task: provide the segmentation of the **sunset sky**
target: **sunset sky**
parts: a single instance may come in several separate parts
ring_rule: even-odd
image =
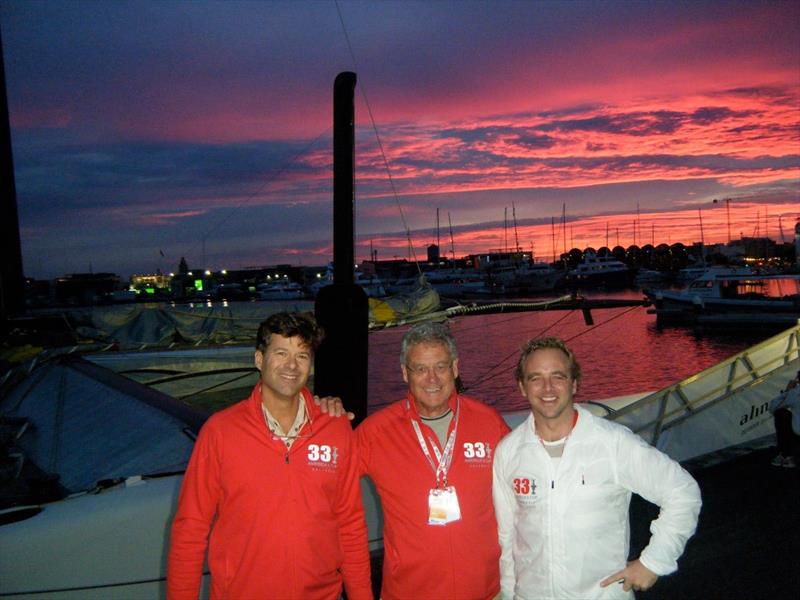
[[[321,265],[332,259],[332,85],[337,72],[357,72],[356,227],[359,259],[368,258],[371,243],[380,258],[408,257],[404,218],[418,258],[436,238],[435,215],[440,207],[442,250],[450,254],[449,217],[457,256],[517,244],[546,260],[567,247],[609,244],[696,242],[709,242],[728,241],[728,207],[731,236],[792,237],[800,208],[800,2],[600,2],[340,1],[286,2],[55,1],[3,0],[0,9],[25,275],[41,277],[93,270],[130,274],[174,269],[183,255],[191,266],[215,269],[283,263]],[[567,240],[559,226],[554,244],[550,221],[559,223],[566,205]]]

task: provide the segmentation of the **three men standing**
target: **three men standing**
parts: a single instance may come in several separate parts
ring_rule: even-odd
[[[696,528],[701,502],[698,484],[680,465],[622,426],[598,417],[572,402],[580,380],[580,368],[571,351],[557,338],[532,339],[523,349],[516,372],[519,388],[531,405],[531,415],[500,443],[495,456],[493,493],[502,555],[501,566],[503,598],[565,599],[624,598],[632,596],[632,590],[646,590],[654,584],[658,576],[673,572],[686,543]],[[661,507],[660,516],[651,523],[652,538],[637,560],[627,563],[629,548],[629,504],[632,491]]]
[[[407,331],[401,346],[401,369],[408,396],[367,418],[353,434],[348,421],[322,413],[306,387],[320,332],[311,316],[279,313],[260,324],[254,361],[261,378],[249,398],[212,416],[201,431],[185,476],[173,525],[168,570],[168,598],[197,599],[207,546],[212,598],[339,598],[343,583],[349,600],[371,599],[369,557],[358,475],[368,474],[379,492],[384,518],[384,562],[381,597],[385,600],[412,598],[492,599],[502,592],[503,598],[624,598],[653,585],[659,575],[671,573],[696,525],[701,503],[698,485],[678,464],[623,427],[595,416],[572,402],[580,380],[580,368],[570,350],[555,337],[530,341],[523,349],[515,374],[520,389],[531,405],[531,416],[512,433],[495,409],[456,392],[459,362],[454,338],[442,324],[424,323]],[[629,547],[628,507],[632,491],[661,507],[660,516],[651,524],[652,538],[638,559],[626,564]]]
[[[259,328],[254,362],[261,375],[249,398],[211,416],[200,432],[183,482],[173,526],[168,563],[167,598],[197,600],[207,546],[212,598],[258,599],[262,598],[335,600],[340,596],[343,582],[349,600],[372,599],[366,528],[354,449],[355,440],[348,420],[321,413],[306,386],[321,333],[312,317],[301,314],[278,313],[267,318]]]

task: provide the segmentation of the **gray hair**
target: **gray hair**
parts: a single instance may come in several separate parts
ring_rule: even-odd
[[[457,360],[458,356],[456,344],[455,340],[446,325],[436,322],[429,321],[416,325],[407,331],[402,339],[400,360],[402,365],[406,364],[407,356],[410,348],[415,345],[423,343],[433,344],[438,343],[445,345],[452,361]]]

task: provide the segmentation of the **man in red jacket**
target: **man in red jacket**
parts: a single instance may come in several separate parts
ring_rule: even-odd
[[[432,598],[439,599],[490,599],[500,593],[499,564],[500,551],[491,494],[493,453],[499,441],[509,430],[501,416],[489,406],[457,393],[458,357],[454,338],[442,324],[425,323],[409,330],[403,338],[401,353],[401,371],[409,389],[407,397],[370,416],[356,430],[362,471],[372,479],[380,496],[384,517],[384,558],[381,600]]]
[[[200,431],[182,486],[172,532],[168,563],[167,591],[169,600],[198,599],[205,553],[211,574],[211,598],[244,600],[268,598],[336,600],[344,584],[349,600],[372,599],[366,529],[355,457],[355,440],[348,420],[321,413],[306,386],[316,348],[322,335],[311,315],[281,313],[270,316],[259,326],[254,363],[261,376],[249,398],[213,415]]]

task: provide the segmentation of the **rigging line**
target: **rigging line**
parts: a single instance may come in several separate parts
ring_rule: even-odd
[[[412,243],[410,229],[408,225],[400,202],[380,135],[379,134],[364,84],[362,82],[358,87],[364,100],[376,139],[394,198],[398,208],[403,226],[406,234],[409,250],[419,273],[421,276],[422,272]],[[358,66],[339,4],[338,0],[334,0],[337,11],[345,39],[355,71],[358,72]]]
[[[499,368],[508,360],[519,354],[520,350],[516,349],[512,352],[486,371],[476,382],[469,386],[465,386],[465,391],[474,387],[485,383],[501,375],[505,374],[516,366],[504,367],[502,371],[499,371],[492,374],[492,372]],[[542,337],[550,330],[577,311],[568,311],[568,312],[535,335],[531,338],[538,338]]]
[[[563,340],[565,343],[573,340],[583,335],[592,331],[597,328],[607,324],[637,309],[644,308],[641,306],[634,306],[608,319],[574,335],[574,336],[567,338]]]
[[[493,321],[492,323],[492,327],[510,321],[520,319],[519,314],[513,314],[513,315],[501,320]],[[487,325],[483,324],[478,324],[478,325],[467,327],[463,327],[458,329],[453,333],[460,333],[476,329],[485,329]],[[460,316],[468,316],[466,315],[458,315],[454,318],[458,318]]]
[[[270,184],[276,180],[281,175],[302,156],[317,144],[323,136],[327,134],[332,128],[329,126],[298,152],[289,160],[280,166],[278,170],[270,177],[265,180],[259,188],[254,191],[237,205],[230,208],[227,215],[222,218],[219,222],[204,232],[201,238],[205,239],[213,232],[218,229],[233,216],[236,211],[254,199]]]
[[[625,315],[634,310],[641,308],[641,306],[634,306],[604,321],[584,330],[577,334],[568,338],[562,339],[565,343],[569,342],[592,331],[597,328],[613,321]],[[510,371],[513,367],[507,367],[496,373],[489,375],[493,370],[500,367],[500,365],[509,359],[508,356],[487,371],[487,375],[465,390],[487,382]],[[535,337],[541,337],[543,333],[552,328],[574,311],[569,313],[554,323]]]

